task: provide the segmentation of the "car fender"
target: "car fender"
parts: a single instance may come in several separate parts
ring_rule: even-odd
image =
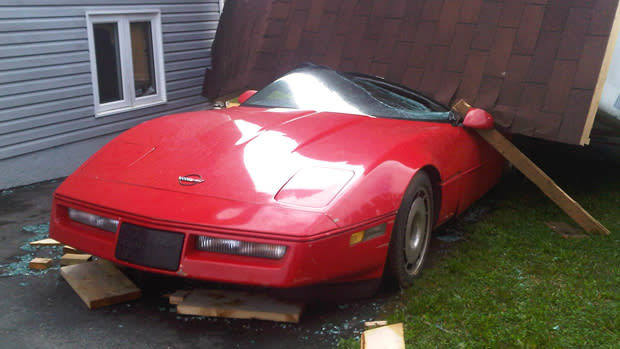
[[[361,222],[371,221],[377,217],[394,216],[400,206],[404,192],[415,174],[423,168],[435,168],[431,156],[418,154],[415,159],[410,159],[406,161],[400,161],[392,159],[385,159],[377,163],[374,167],[367,169],[360,179],[356,181],[342,192],[340,196],[329,209],[327,213],[334,222],[341,227],[357,224]]]
[[[435,202],[435,227],[452,218],[459,210],[459,203],[462,198],[463,190],[461,179],[467,169],[475,167],[479,160],[479,155],[473,139],[463,128],[445,125],[413,138],[395,143],[392,148],[377,158],[373,165],[366,168],[363,175],[344,191],[328,211],[331,218],[340,226],[344,226],[387,214],[395,215],[401,204],[405,190],[417,172],[421,170],[427,171],[433,183]]]

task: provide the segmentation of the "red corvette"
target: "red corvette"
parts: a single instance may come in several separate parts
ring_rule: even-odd
[[[54,194],[50,237],[116,263],[151,272],[222,282],[285,288],[381,279],[385,275],[407,288],[421,272],[433,229],[464,210],[497,182],[503,167],[503,158],[472,131],[461,126],[450,109],[414,91],[379,78],[335,71],[322,66],[308,65],[288,73],[259,92],[249,91],[240,96],[241,107],[193,112],[159,118],[134,127],[111,141],[66,179]]]

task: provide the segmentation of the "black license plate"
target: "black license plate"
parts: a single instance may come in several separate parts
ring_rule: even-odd
[[[175,271],[178,269],[184,238],[184,234],[147,228],[131,224],[123,223],[119,231],[119,234],[115,252],[115,257],[120,260],[126,261],[135,264],[160,269]]]

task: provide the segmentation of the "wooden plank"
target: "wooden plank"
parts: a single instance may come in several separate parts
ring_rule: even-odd
[[[612,60],[613,54],[620,30],[620,4],[617,4],[616,13],[607,45],[602,64],[586,120],[579,145],[585,145],[590,143],[590,135],[599,106],[601,97],[606,80],[610,64]]]
[[[84,253],[71,246],[67,245],[64,245],[63,248],[63,253],[66,254],[84,254]]]
[[[386,320],[380,320],[376,321],[368,321],[364,323],[364,327],[367,328],[374,328],[382,326],[386,326],[388,324]]]
[[[392,325],[380,327],[364,331],[361,338],[361,348],[364,349],[405,349],[403,323],[398,323]]]
[[[554,232],[566,239],[577,239],[588,238],[588,235],[583,234],[581,230],[570,225],[564,222],[557,222],[551,221],[553,222],[544,222]]]
[[[61,274],[64,278],[83,301],[89,309],[95,309],[105,306],[133,300],[141,297],[141,290],[134,285],[114,264],[104,260],[96,260],[98,261],[67,266],[61,268]]]
[[[61,257],[60,264],[64,266],[78,264],[84,263],[89,261],[92,259],[92,255],[88,254],[82,254],[66,253]]]
[[[178,290],[173,293],[174,294],[169,295],[169,303],[175,305],[176,305],[180,304],[191,291],[187,290]]]
[[[303,307],[301,304],[286,302],[275,299],[263,294],[259,294],[241,291],[223,290],[193,290],[177,307],[177,313],[182,314],[191,315],[247,319],[257,319],[283,322],[298,323]]]
[[[34,246],[58,246],[62,245],[61,243],[54,239],[50,238],[48,238],[44,239],[35,241],[29,242],[29,245]]]
[[[29,268],[35,270],[44,270],[48,268],[52,265],[53,260],[50,258],[44,258],[36,257],[38,258],[33,258],[29,263]]]
[[[610,231],[594,218],[574,200],[566,193],[545,173],[498,131],[494,129],[476,129],[475,131],[490,144],[509,161],[544,192],[547,196],[563,210],[578,224],[587,232],[592,233],[608,235]]]

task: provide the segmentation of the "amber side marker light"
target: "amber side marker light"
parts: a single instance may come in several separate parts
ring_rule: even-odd
[[[350,245],[352,245],[378,237],[384,234],[386,230],[387,225],[388,224],[384,223],[377,226],[361,231],[351,234],[350,241]]]

